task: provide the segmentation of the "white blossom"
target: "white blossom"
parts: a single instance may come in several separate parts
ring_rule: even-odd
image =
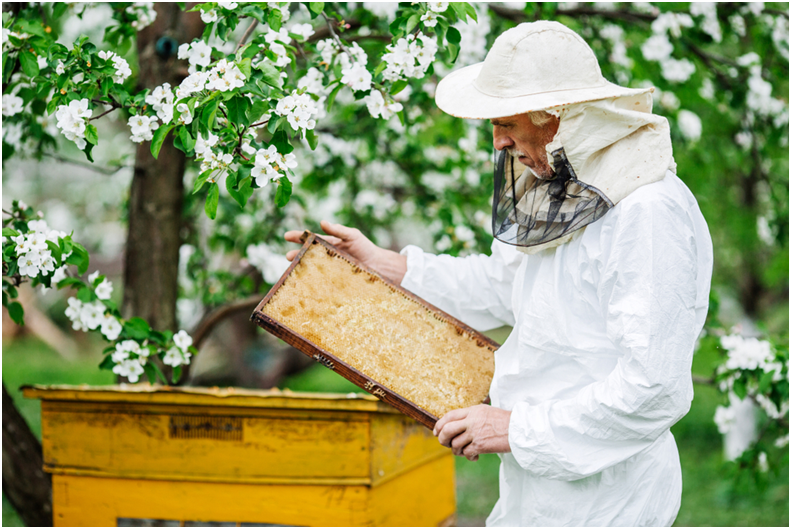
[[[289,31],[293,34],[297,35],[305,40],[311,37],[315,32],[311,24],[307,23],[302,24],[297,24],[293,25]]]
[[[35,251],[31,251],[19,257],[17,263],[20,274],[33,278],[39,274],[39,267],[42,257],[40,253]]]
[[[187,351],[187,350],[193,343],[193,339],[185,330],[181,330],[173,336],[173,340],[176,346],[183,351]]]
[[[437,25],[438,21],[438,16],[436,12],[430,10],[421,16],[420,20],[423,22],[426,27],[433,27]]]
[[[75,142],[80,149],[85,149],[86,143],[84,138],[87,122],[93,112],[88,107],[89,103],[88,99],[84,98],[78,101],[74,100],[67,105],[59,105],[56,112],[57,126],[66,138]]]
[[[372,90],[371,94],[367,96],[363,99],[372,117],[377,118],[388,119],[404,108],[400,103],[392,102],[386,102],[379,90]]]
[[[223,92],[243,87],[245,83],[245,77],[234,62],[229,62],[225,59],[221,59],[209,72],[208,79],[205,88],[211,90],[218,90]]]
[[[117,318],[109,313],[106,313],[101,324],[101,332],[108,340],[113,341],[117,339],[123,328]]]
[[[671,82],[686,82],[695,71],[695,65],[687,59],[682,59],[678,60],[670,57],[661,61],[662,75],[665,79]]]
[[[682,134],[688,141],[695,142],[700,138],[702,131],[702,122],[698,115],[693,112],[686,110],[680,110],[678,114],[678,124]]]
[[[186,77],[179,86],[176,91],[176,99],[179,100],[196,92],[204,90],[206,82],[208,81],[209,76],[209,72],[195,72]]]
[[[261,272],[264,279],[267,283],[275,284],[291,263],[284,256],[271,250],[266,244],[261,243],[257,245],[249,245],[246,250],[247,258],[249,263]]]
[[[214,9],[208,11],[200,10],[201,14],[200,16],[202,21],[207,24],[214,22],[218,20],[218,15]]]
[[[692,18],[687,13],[681,13],[667,12],[661,14],[652,22],[651,27],[654,34],[660,34],[669,32],[674,38],[679,38],[681,35],[681,28],[690,28],[694,26]]]
[[[2,99],[2,115],[7,116],[12,116],[22,111],[23,109],[23,99],[13,94],[3,94]]]
[[[197,66],[206,67],[210,66],[212,49],[208,44],[201,40],[197,40],[192,43],[184,43],[179,47],[178,56],[179,59],[187,59],[190,66],[189,74],[194,74]]]
[[[98,56],[103,59],[111,61],[116,70],[116,74],[112,77],[115,83],[123,83],[132,73],[127,61],[112,51],[99,51]]]
[[[774,355],[769,342],[752,337],[748,338],[738,335],[728,335],[720,338],[720,343],[728,352],[728,358],[725,364],[726,369],[741,369],[754,370],[774,359]]]
[[[96,287],[95,292],[98,298],[102,300],[109,300],[113,292],[112,283],[106,279],[105,279]]]
[[[136,2],[126,8],[126,12],[135,15],[137,19],[130,24],[138,31],[139,31],[152,24],[158,15],[154,9],[154,2]]]
[[[145,100],[156,112],[159,119],[165,124],[169,123],[173,117],[174,103],[175,97],[169,83],[165,83],[155,88],[151,93],[146,96]]]
[[[120,376],[127,377],[130,382],[134,383],[138,382],[140,375],[144,373],[144,370],[139,359],[127,359],[120,362],[122,363],[116,364],[113,368],[113,372]]]
[[[721,42],[722,38],[722,31],[717,16],[717,4],[714,2],[692,2],[690,5],[690,14],[693,16],[703,16],[703,20],[701,25],[701,29],[710,36],[717,43]]]
[[[730,432],[733,428],[736,422],[736,411],[731,407],[718,406],[715,412],[714,421],[717,426],[719,432],[724,435]]]
[[[449,6],[449,2],[428,2],[428,6],[431,11],[438,13],[446,11]]]
[[[673,46],[665,33],[660,34],[654,34],[644,42],[640,48],[644,58],[648,60],[659,61],[669,58],[673,50]]]
[[[270,44],[270,50],[276,55],[276,60],[273,64],[277,67],[282,67],[286,66],[291,63],[291,59],[288,54],[288,52],[284,45],[278,42]]]
[[[169,365],[175,367],[182,365],[186,365],[190,363],[191,353],[181,351],[179,348],[174,346],[167,351],[162,360],[164,364]]]
[[[280,42],[283,44],[290,44],[292,39],[289,34],[289,31],[285,28],[281,28],[278,32],[270,29],[265,36],[265,40],[268,44],[272,44],[276,42]],[[310,23],[305,25],[310,26]]]

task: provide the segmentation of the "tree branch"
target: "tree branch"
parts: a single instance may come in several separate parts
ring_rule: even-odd
[[[258,20],[253,19],[245,32],[240,39],[233,53],[236,54],[250,36],[255,28],[258,24]]]
[[[710,377],[708,378],[693,374],[692,377],[692,381],[697,384],[715,386],[715,379]]]
[[[340,50],[347,54],[351,59],[352,55],[344,45],[332,26],[333,22],[322,10],[322,15],[327,23],[327,25],[329,32],[338,45]]]
[[[114,106],[102,113],[96,116],[89,118],[88,121],[91,121],[96,120],[112,112],[118,108]]]
[[[557,9],[554,15],[564,15],[574,18],[586,16],[599,16],[607,19],[624,21],[629,22],[651,22],[656,19],[656,16],[644,13],[638,13],[623,11],[619,11],[599,10],[588,7],[580,7],[572,9]],[[523,11],[515,9],[489,4],[488,8],[501,17],[518,23],[528,21],[527,16]]]
[[[252,311],[261,301],[262,297],[259,293],[242,300],[224,305],[212,311],[202,318],[191,334],[193,338],[193,346],[199,349],[201,344],[208,336],[217,324],[232,314],[243,311]]]
[[[61,162],[79,166],[103,174],[110,176],[122,169],[128,167],[133,167],[130,165],[121,165],[109,167],[104,167],[93,164],[71,159],[48,153],[43,153],[43,155]]]

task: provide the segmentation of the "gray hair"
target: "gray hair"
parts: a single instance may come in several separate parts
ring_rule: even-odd
[[[547,124],[554,119],[554,116],[546,111],[541,110],[528,113],[528,115],[533,125],[542,128]]]

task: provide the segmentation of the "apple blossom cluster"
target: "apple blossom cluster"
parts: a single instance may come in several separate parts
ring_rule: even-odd
[[[146,96],[145,101],[148,104],[155,110],[159,119],[165,124],[169,123],[173,119],[174,103],[174,95],[169,83],[165,83],[155,88],[151,93]]]
[[[446,11],[449,6],[449,2],[428,2],[428,11],[422,15],[420,20],[423,22],[426,27],[433,27],[437,25],[438,21],[439,13]]]
[[[86,147],[85,134],[87,123],[92,114],[92,109],[88,108],[89,100],[84,98],[78,101],[74,100],[67,105],[59,105],[56,112],[57,126],[68,140],[75,142],[80,150]]]
[[[674,48],[668,37],[668,33],[674,38],[680,38],[682,28],[694,27],[694,23],[691,17],[684,13],[662,13],[651,24],[653,35],[642,44],[641,51],[645,59],[659,62],[662,69],[662,76],[668,81],[677,83],[687,81],[695,71],[695,65],[688,59],[676,59],[671,56]]]
[[[197,40],[191,43],[184,43],[179,46],[177,58],[181,60],[187,59],[190,66],[188,70],[189,74],[194,74],[197,70],[197,66],[208,67],[211,62],[211,58],[212,48],[202,40]]]
[[[163,358],[163,363],[175,368],[181,365],[187,365],[190,363],[192,354],[189,352],[189,348],[192,344],[193,340],[186,331],[181,330],[173,336],[174,346],[168,349]]]
[[[132,134],[130,138],[132,142],[139,143],[146,141],[150,141],[153,137],[154,131],[159,128],[157,118],[144,115],[138,115],[129,117],[128,124],[131,130]]]
[[[416,38],[413,34],[398,40],[395,45],[390,45],[385,49],[389,52],[383,55],[382,60],[388,64],[383,73],[383,79],[390,81],[395,81],[407,78],[422,78],[434,59],[438,48],[436,39],[422,34]]]
[[[117,71],[113,77],[113,81],[120,84],[124,82],[132,73],[127,61],[112,51],[99,51],[98,56],[105,60],[110,60]]]
[[[134,2],[131,6],[127,7],[125,11],[130,14],[135,16],[136,20],[132,21],[130,25],[138,31],[139,31],[152,24],[158,15],[154,9],[154,2]]]
[[[383,119],[388,119],[397,113],[403,110],[403,104],[393,101],[386,101],[379,90],[372,90],[370,94],[363,99],[371,116],[375,118],[381,117]]]
[[[260,149],[256,152],[254,160],[254,166],[251,172],[251,176],[255,179],[256,183],[259,187],[265,187],[269,182],[279,178],[289,169],[294,169],[297,165],[296,156],[290,152],[284,156],[278,152],[276,146],[271,145],[265,149]]]
[[[700,138],[702,131],[702,122],[699,116],[693,112],[688,110],[680,110],[677,117],[678,126],[683,136],[689,141],[694,142]]]
[[[286,96],[279,100],[274,111],[278,115],[286,117],[288,122],[295,131],[299,131],[301,129],[303,132],[314,129],[316,123],[312,116],[319,114],[318,104],[306,93],[300,94],[295,90],[290,95]]]
[[[275,284],[291,263],[281,253],[273,251],[268,245],[261,243],[256,245],[249,245],[246,249],[247,259],[250,265],[260,271],[265,281],[270,284]]]
[[[65,266],[55,269],[55,261],[48,246],[47,240],[57,244],[59,237],[66,237],[65,233],[55,230],[50,230],[44,220],[34,220],[27,223],[29,232],[10,237],[15,245],[15,253],[20,274],[34,279],[39,275],[46,276],[52,272],[54,281],[59,281],[65,277]],[[6,237],[3,237],[3,242],[6,243]]]

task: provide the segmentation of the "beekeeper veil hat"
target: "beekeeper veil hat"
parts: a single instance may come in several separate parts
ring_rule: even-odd
[[[542,21],[522,24],[505,32],[498,37],[483,62],[452,72],[438,84],[435,100],[440,109],[459,118],[492,119],[545,110],[559,119],[558,131],[547,147],[548,160],[556,171],[552,178],[540,178],[505,151],[497,154],[492,224],[494,236],[504,242],[516,245],[531,253],[567,242],[579,229],[599,219],[617,203],[640,186],[661,180],[668,170],[675,170],[668,124],[665,118],[651,114],[651,88],[632,89],[619,86],[604,79],[594,53],[579,35],[558,22]]]

